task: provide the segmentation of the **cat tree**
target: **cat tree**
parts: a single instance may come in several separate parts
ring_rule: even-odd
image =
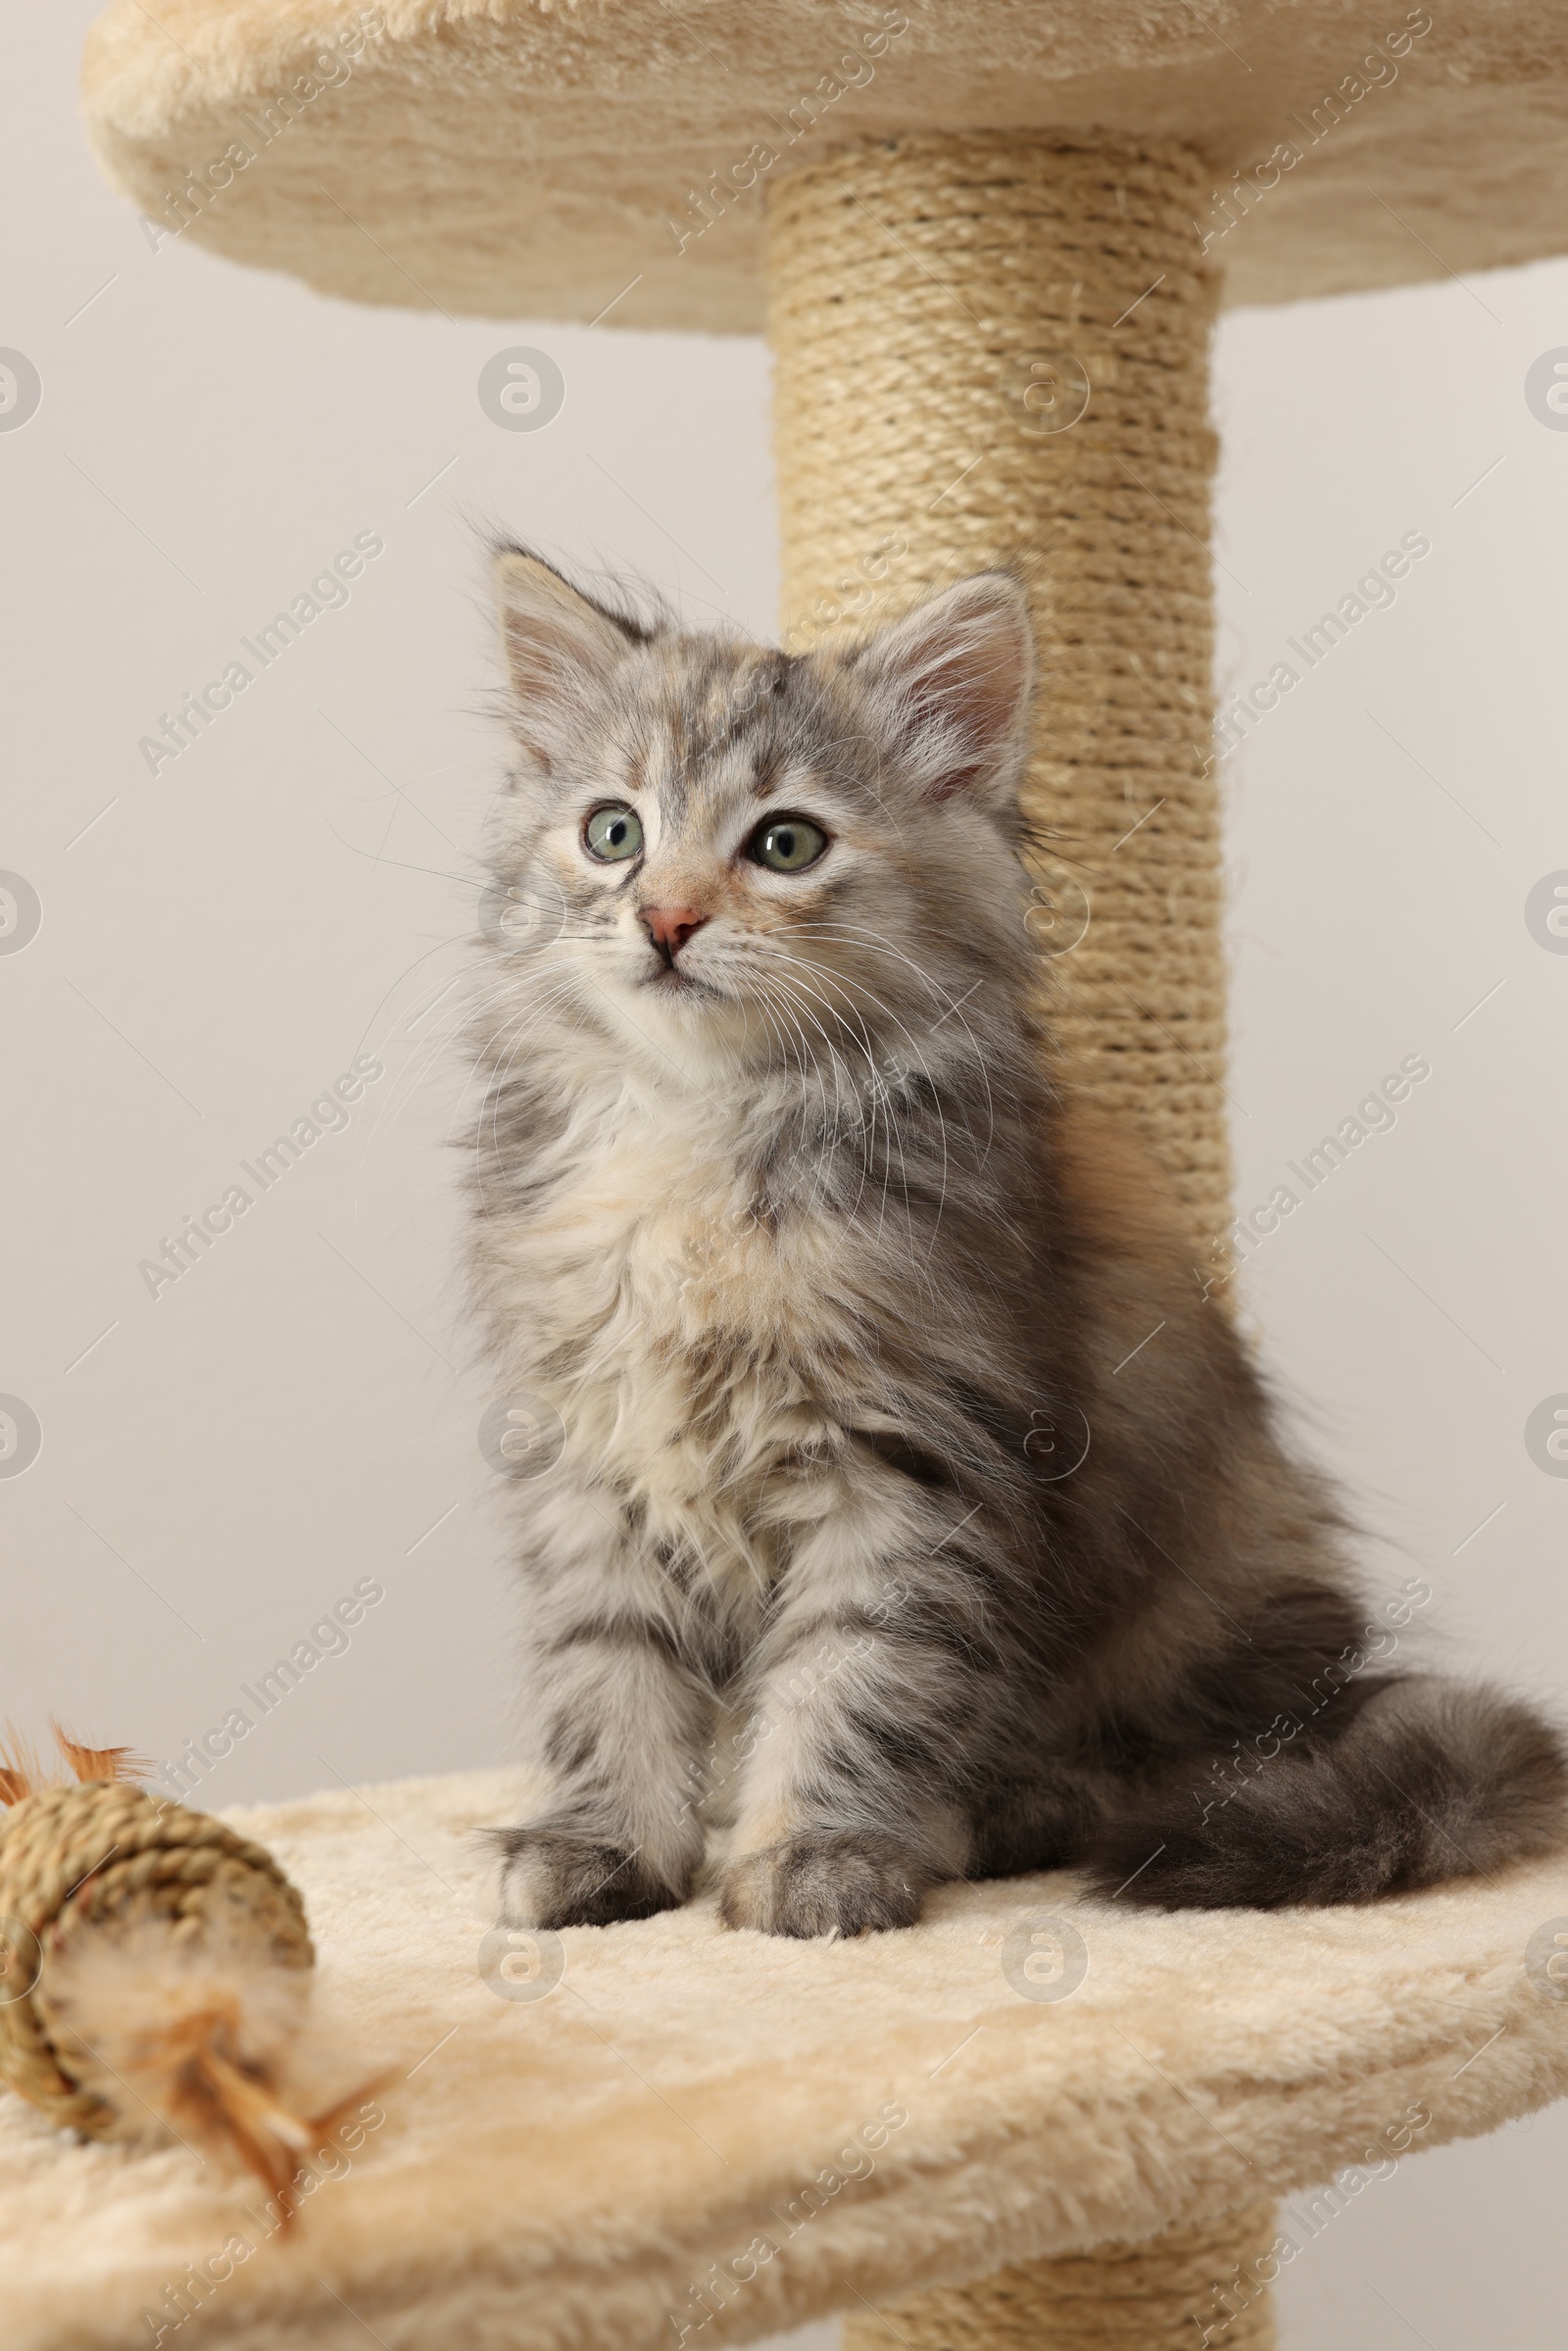
[[[1073,1080],[1142,1130],[1179,1192],[1198,1268],[1224,1275],[1227,1211],[1219,853],[1212,718],[1207,345],[1215,300],[1280,301],[1524,261],[1563,249],[1568,209],[1568,33],[1515,5],[1427,12],[1301,0],[1148,10],[1133,0],[917,0],[828,9],[817,0],[381,0],[115,1],[90,37],[84,84],[89,132],[106,169],[159,229],[354,299],[506,317],[770,333],[774,353],[786,644],[893,614],[942,580],[1004,560],[1023,566],[1034,598],[1045,690],[1029,805],[1051,836],[1028,953],[1051,955]],[[935,2180],[965,2146],[957,2202],[867,2198],[859,2227],[778,2249],[750,2290],[702,2321],[713,2341],[921,2278],[970,2278],[1025,2254],[1067,2255],[849,2322],[856,2346],[1189,2341],[1194,2308],[1270,2236],[1265,2195],[1362,2155],[1365,2078],[1429,1982],[1422,1941],[1440,1916],[1476,1936],[1465,1984],[1510,1983],[1502,1890],[1444,1896],[1313,1926],[1313,2003],[1337,2057],[1306,2102],[1219,1997],[1199,2036],[1219,2136],[1247,2153],[1227,2172],[1178,2102],[1105,2096],[1089,2185],[1072,2179],[1085,2117],[1075,2104],[1054,2166],[1039,2111],[959,2098],[921,2155]],[[948,1951],[941,1924],[843,1956],[716,1945],[697,1913],[681,1923],[612,1931],[803,1988],[825,1963],[906,2008]],[[501,2297],[470,2343],[653,2342],[659,2331],[624,2264],[663,2276],[657,2233],[598,2237],[601,2292],[574,2287],[567,2332]],[[1560,2010],[1537,2000],[1522,2073],[1480,2061],[1417,2143],[1487,2127],[1568,2084]],[[1178,2005],[1197,1967],[1245,1966],[1272,1922],[1192,1919],[1164,1926]],[[778,2078],[758,2129],[832,2134],[840,2110]],[[945,1919],[1022,1917],[1034,1893],[1004,1888],[946,1896]],[[1264,2281],[1223,2323],[1230,2346],[1269,2341]],[[687,2231],[711,2254],[739,2211],[719,2199]],[[1530,1899],[1568,1912],[1568,1883],[1545,1872]],[[376,2290],[389,2341],[422,2340]],[[331,2306],[316,2300],[311,2342],[337,2342]],[[1437,2041],[1459,2065],[1470,2043],[1453,2017]],[[1177,2229],[1132,2254],[1095,2247]],[[471,2128],[497,2124],[478,2081]],[[1041,2009],[1065,2035],[1079,2009]]]

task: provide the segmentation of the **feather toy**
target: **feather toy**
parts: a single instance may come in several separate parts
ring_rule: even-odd
[[[0,2080],[56,2123],[94,2137],[148,2145],[177,2139],[226,2168],[246,2167],[260,2180],[287,2227],[297,2206],[297,2177],[365,2089],[311,2115],[286,2083],[289,2058],[304,2022],[315,1957],[302,1899],[270,1852],[217,1820],[138,1787],[148,1767],[126,1747],[89,1748],[51,1725],[66,1770],[48,1770],[28,1743],[9,1734],[0,1746]]]

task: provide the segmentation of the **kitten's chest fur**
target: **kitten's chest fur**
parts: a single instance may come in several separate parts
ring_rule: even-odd
[[[623,1103],[542,1169],[531,1203],[491,1226],[509,1374],[560,1411],[575,1446],[647,1512],[649,1528],[694,1545],[714,1574],[733,1564],[766,1571],[771,1530],[795,1512],[821,1508],[819,1467],[863,1389],[864,1320],[852,1301],[859,1251],[808,1186],[764,1180],[725,1121],[659,1116]]]

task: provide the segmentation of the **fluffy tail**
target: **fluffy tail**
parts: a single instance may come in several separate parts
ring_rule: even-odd
[[[1250,1757],[1244,1772],[1211,1767],[1141,1791],[1103,1825],[1088,1857],[1097,1890],[1146,1905],[1200,1908],[1353,1902],[1493,1872],[1510,1861],[1568,1844],[1568,1761],[1559,1736],[1529,1707],[1490,1690],[1413,1676],[1372,1690],[1338,1739]]]

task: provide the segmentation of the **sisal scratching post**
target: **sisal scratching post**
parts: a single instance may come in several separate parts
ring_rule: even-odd
[[[1048,895],[1018,952],[1053,957],[1055,1023],[1073,1083],[1141,1132],[1175,1183],[1199,1263],[1228,1220],[1217,797],[1213,778],[1207,351],[1214,300],[1191,222],[1206,179],[1198,155],[1173,141],[1070,141],[1000,132],[910,136],[835,154],[777,182],[770,204],[770,290],[786,644],[799,647],[828,628],[902,611],[939,583],[1002,563],[1020,567],[1033,595],[1043,692],[1026,806],[1053,844],[1040,875]]]
[[[1267,2260],[1274,2238],[1275,2206],[1267,2200],[1196,2228],[1171,2229],[1145,2243],[1008,2267],[972,2285],[928,2291],[844,2321],[843,2351],[888,2351],[901,2343],[908,2351],[1188,2351],[1209,2331],[1222,2334],[1228,2351],[1275,2351],[1277,2340],[1270,2296],[1256,2281],[1256,2264]]]
[[[1210,762],[1212,626],[1208,532],[1214,443],[1206,416],[1212,297],[1191,225],[1204,171],[1195,152],[1177,143],[1062,140],[1001,132],[911,136],[834,154],[779,182],[770,201],[769,274],[783,574],[781,636],[792,648],[857,620],[887,617],[953,577],[1010,563],[1030,583],[1043,689],[1025,806],[1049,842],[1038,929],[1018,953],[1048,952],[1054,970],[1052,1012],[1068,1080],[1143,1136],[1175,1185],[1197,1263],[1225,1227],[1228,1190],[1217,792]],[[1270,2240],[1266,2206],[1194,2233],[1021,2269],[899,2305],[895,2334],[871,2318],[847,2322],[846,2346],[874,2351],[901,2337],[917,2351],[1008,2351],[1015,2345],[1174,2347],[1232,2265]],[[1228,2335],[1239,2351],[1270,2351],[1266,2294]]]

